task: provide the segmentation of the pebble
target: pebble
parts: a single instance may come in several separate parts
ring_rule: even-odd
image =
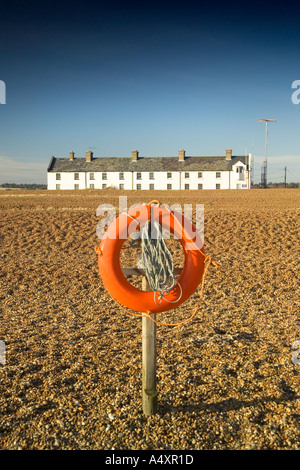
[[[298,261],[288,245],[296,247],[300,230],[296,211],[299,206],[299,190],[242,191],[240,192],[201,192],[201,201],[205,207],[205,229],[206,251],[223,266],[219,270],[211,265],[206,276],[203,301],[194,320],[178,328],[157,327],[157,367],[158,413],[150,418],[144,417],[141,404],[141,321],[126,314],[118,307],[105,290],[100,279],[94,249],[98,242],[95,233],[97,223],[96,208],[104,201],[117,205],[119,192],[58,193],[13,191],[0,194],[0,218],[1,222],[0,293],[2,312],[0,335],[6,346],[6,364],[0,364],[0,445],[2,449],[63,450],[89,449],[230,450],[299,450],[299,365],[292,363],[292,344],[300,339],[298,313]],[[146,199],[157,199],[174,204],[176,197],[182,203],[199,203],[199,192],[146,195]],[[163,321],[179,321],[188,317],[198,300],[199,292],[175,311],[160,315]],[[121,256],[123,265],[134,265],[135,252],[124,251]],[[170,244],[177,253],[175,262],[182,263],[181,252],[176,243],[170,239]],[[140,202],[141,194],[128,195],[128,205]],[[273,230],[274,224],[281,224],[281,229]]]

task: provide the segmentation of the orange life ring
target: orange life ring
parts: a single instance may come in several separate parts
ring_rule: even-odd
[[[113,299],[125,307],[134,311],[144,313],[157,313],[174,309],[187,300],[196,290],[203,276],[205,264],[205,257],[202,238],[190,221],[180,213],[162,206],[150,204],[131,209],[119,215],[109,226],[102,239],[99,247],[97,247],[99,271],[105,287]],[[143,291],[133,286],[125,277],[120,266],[120,252],[125,241],[138,228],[142,228],[148,220],[158,221],[164,227],[169,227],[170,232],[179,240],[184,250],[185,262],[177,283],[160,304],[156,304],[153,292]]]

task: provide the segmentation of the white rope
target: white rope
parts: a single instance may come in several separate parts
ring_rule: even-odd
[[[157,222],[148,220],[142,230],[141,236],[142,242],[142,256],[140,262],[144,269],[150,288],[154,293],[154,301],[158,306],[162,301],[163,299],[171,303],[175,303],[178,302],[182,295],[182,290],[180,284],[175,280],[174,267],[172,256],[166,244],[162,234],[162,226]],[[165,298],[177,284],[180,289],[180,294],[178,299],[174,301],[171,301]]]
[[[131,233],[132,240],[129,245],[133,248],[139,247],[138,239],[141,238],[142,242],[142,254],[138,256],[137,264],[138,268],[144,270],[151,290],[154,292],[154,301],[156,305],[160,305],[164,300],[170,303],[176,303],[182,298],[182,289],[180,283],[175,279],[173,259],[163,237],[161,224],[155,221],[148,220],[140,233]],[[165,298],[177,284],[179,286],[180,292],[178,299],[172,301]],[[132,216],[127,212],[122,212],[126,215],[139,224],[139,221]]]

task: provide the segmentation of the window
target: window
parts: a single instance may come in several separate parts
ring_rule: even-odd
[[[198,184],[198,190],[202,190],[203,188],[203,184]]]
[[[185,172],[185,178],[188,179],[189,177],[189,172]]]
[[[189,184],[185,184],[185,190],[189,190]]]
[[[154,184],[149,184],[149,190],[154,190]]]
[[[105,172],[103,173],[102,174],[102,180],[107,180],[107,173]]]
[[[203,176],[202,172],[198,172],[198,178],[202,178]]]
[[[124,172],[120,172],[119,175],[119,180],[124,180]]]
[[[241,167],[236,167],[236,172],[238,173],[242,173],[243,171],[243,167],[239,166]]]
[[[74,179],[77,180],[79,180],[79,173],[75,173],[74,175]]]
[[[216,172],[216,178],[221,178],[221,172]]]
[[[102,184],[102,189],[104,189],[108,186],[106,184]]]
[[[150,180],[154,180],[154,172],[150,172],[149,174],[149,178]]]
[[[137,184],[136,187],[137,190],[141,190],[141,184]]]
[[[122,190],[124,189],[124,184],[119,184],[119,189]]]
[[[172,184],[167,184],[167,190],[172,190]]]
[[[90,180],[94,180],[95,179],[94,174],[95,173],[90,173]]]
[[[216,184],[216,189],[221,189],[221,185],[220,184]]]
[[[90,184],[89,188],[90,186],[90,189],[94,189],[94,184]]]
[[[142,179],[142,175],[139,171],[137,174],[137,180],[141,180]]]
[[[74,184],[74,189],[77,190],[79,189],[79,184]]]
[[[56,184],[56,190],[60,190],[61,189],[61,185],[60,184]]]
[[[61,180],[61,174],[60,173],[56,173],[56,180]]]
[[[172,173],[171,172],[167,172],[167,179],[171,179],[172,177]]]

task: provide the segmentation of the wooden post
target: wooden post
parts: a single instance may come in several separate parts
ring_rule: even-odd
[[[157,412],[157,399],[156,376],[156,323],[147,317],[143,317],[142,320],[142,403],[143,411],[146,416],[150,416]],[[145,291],[150,291],[149,285],[144,270],[137,268],[123,267],[122,271],[125,277],[128,278],[134,276],[142,276],[142,289]],[[183,268],[175,268],[175,275],[180,276]],[[157,315],[152,315],[155,320]]]
[[[147,317],[143,317],[142,320],[142,401],[143,411],[146,416],[151,416],[157,412],[157,399],[156,376],[156,323]],[[142,282],[142,289],[149,292],[149,285],[146,277],[143,275]]]

